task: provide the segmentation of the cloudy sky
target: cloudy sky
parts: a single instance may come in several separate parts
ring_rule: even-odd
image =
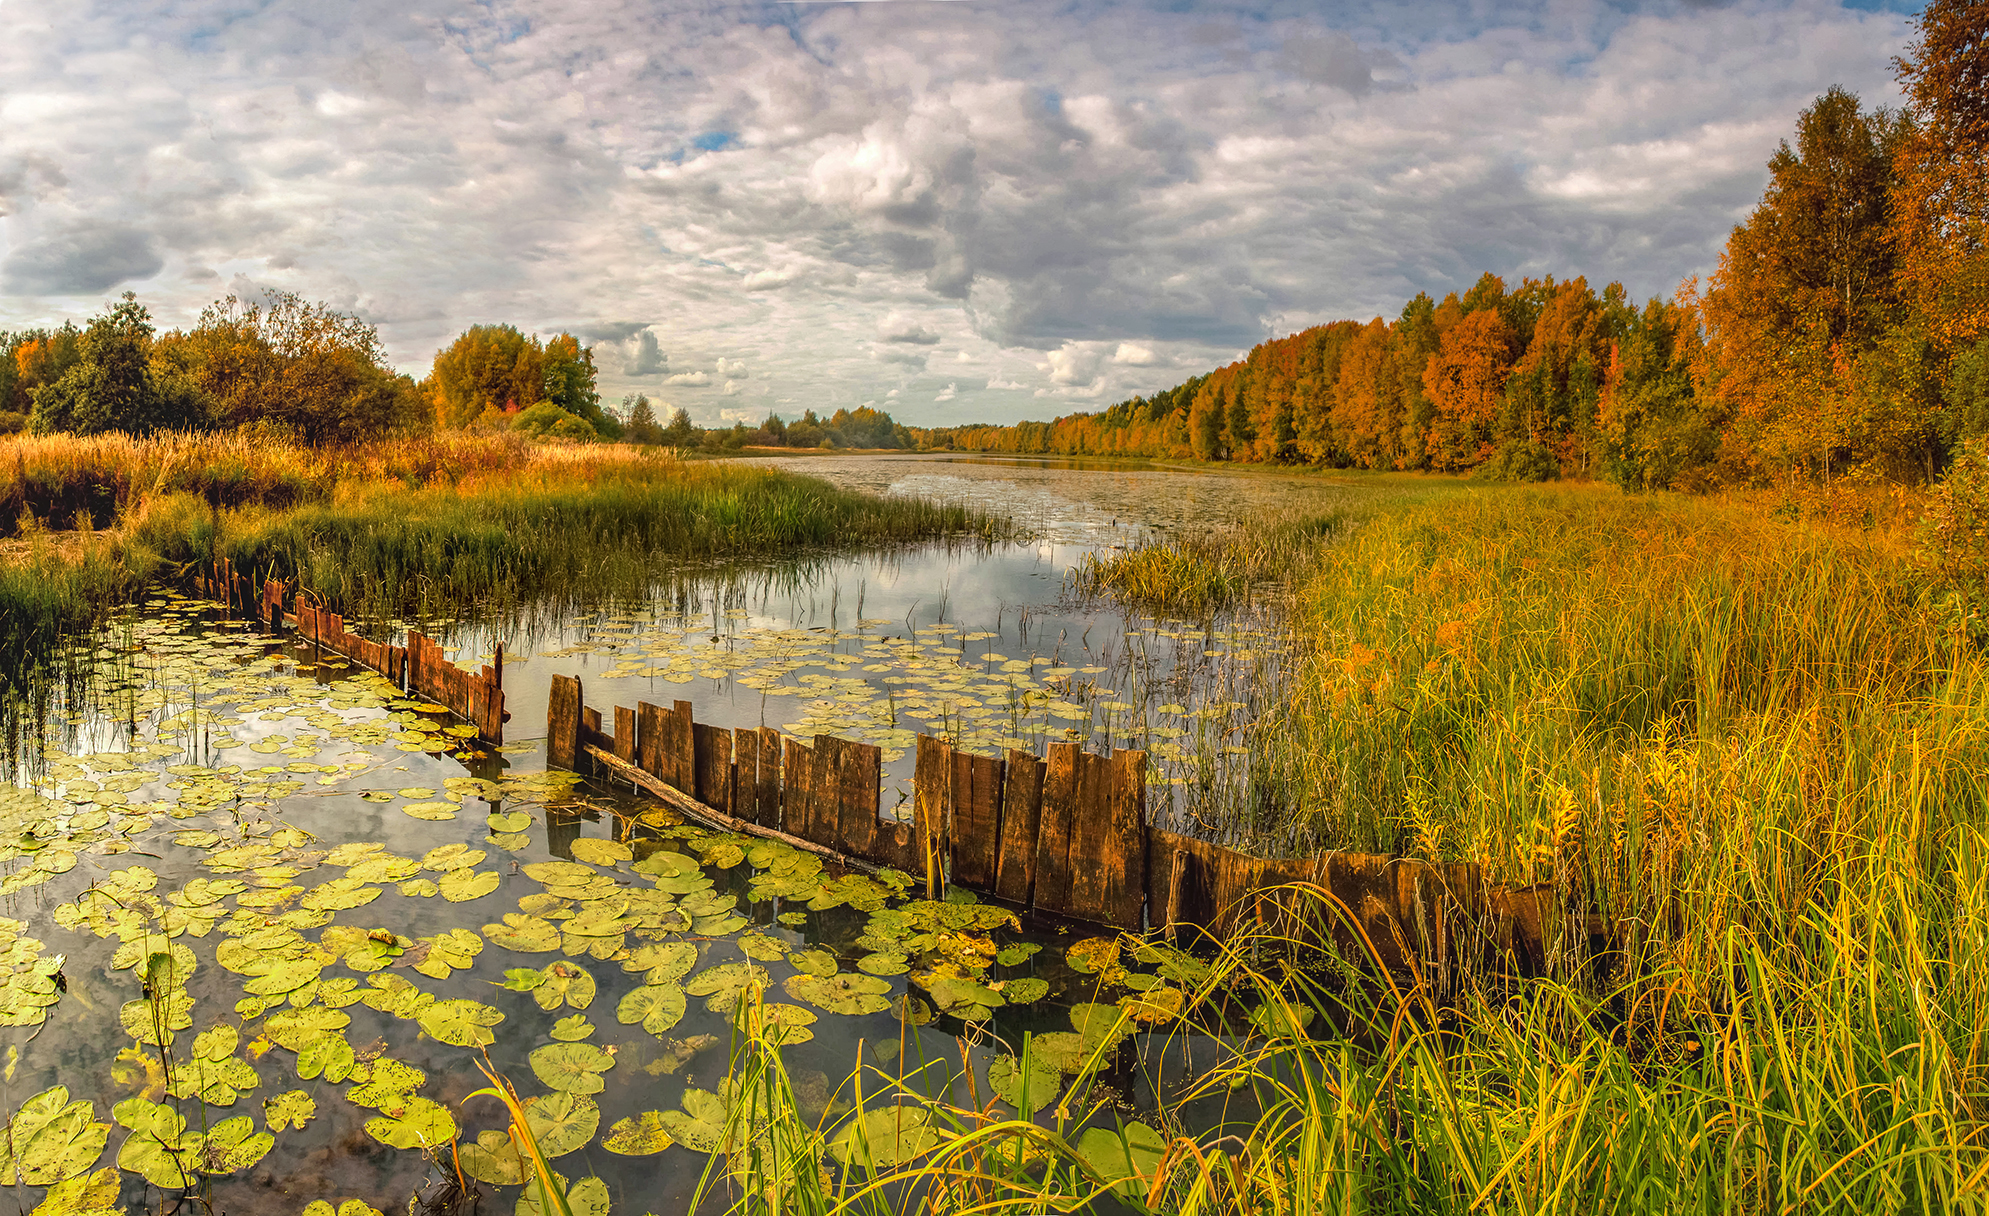
[[[1396,313],[1408,295],[1466,287],[1481,271],[1622,281],[1640,299],[1713,267],[1726,232],[1759,198],[1767,159],[1815,94],[1840,83],[1877,105],[1897,101],[1888,63],[1909,30],[1902,12],[1825,2],[1330,4],[982,0],[704,5],[575,0],[0,0],[0,329],[84,319],[119,291],[135,290],[165,326],[187,324],[214,297],[285,287],[375,321],[401,368],[416,374],[467,324],[505,322],[546,334],[569,328],[594,343],[607,398],[640,388],[708,423],[872,403],[926,424],[1057,416],[1176,383],[1271,337],[1326,320]]]

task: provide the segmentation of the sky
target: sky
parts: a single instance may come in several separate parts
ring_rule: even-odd
[[[593,345],[604,400],[640,391],[709,425],[871,404],[917,426],[1056,417],[1164,388],[1239,357],[1257,342],[1329,320],[1396,315],[1410,295],[1466,289],[1481,273],[1620,281],[1640,300],[1714,270],[1725,236],[1759,201],[1768,160],[1806,105],[1835,83],[1875,106],[1899,103],[1889,61],[1910,35],[1910,12],[1812,0],[1711,3],[1260,3],[908,0],[849,3],[655,4],[595,0],[0,0],[0,330],[83,321],[128,289],[168,328],[188,325],[217,297],[290,290],[374,322],[397,366],[415,376],[467,325],[505,323],[547,336],[569,330]]]

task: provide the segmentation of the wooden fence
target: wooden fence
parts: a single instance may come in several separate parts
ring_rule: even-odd
[[[233,610],[253,611],[271,629],[291,623],[304,639],[376,671],[401,688],[437,703],[476,728],[478,738],[493,744],[502,743],[502,728],[509,715],[505,710],[502,683],[502,646],[498,646],[494,662],[472,675],[446,660],[438,643],[420,633],[410,632],[406,647],[373,641],[348,631],[342,617],[309,603],[305,595],[297,595],[293,612],[284,610],[291,591],[287,582],[264,580],[259,597],[225,557],[195,575],[195,590]]]
[[[775,835],[843,859],[907,871],[936,891],[943,879],[1032,911],[1127,929],[1198,927],[1219,938],[1247,928],[1333,936],[1345,953],[1400,971],[1414,962],[1454,965],[1475,954],[1497,953],[1524,972],[1543,973],[1585,933],[1547,888],[1489,888],[1477,866],[1338,852],[1302,858],[1261,859],[1148,824],[1146,814],[1146,754],[1127,750],[1100,757],[1069,743],[1052,743],[1044,759],[1015,749],[1001,759],[962,751],[936,738],[918,737],[913,796],[906,817],[880,815],[881,753],[877,747],[821,734],[808,745],[768,728],[726,730],[694,722],[690,702],[614,708],[612,733],[584,702],[578,678],[554,676],[548,711],[548,761],[557,767],[626,779],[720,825]],[[1332,913],[1290,885],[1309,883],[1330,894],[1341,910]]]

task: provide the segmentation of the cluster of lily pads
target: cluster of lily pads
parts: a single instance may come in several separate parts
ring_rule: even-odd
[[[1131,622],[1116,653],[1073,660],[1031,653],[993,630],[864,619],[853,629],[753,626],[743,609],[710,615],[605,613],[578,622],[583,639],[543,653],[541,659],[568,660],[598,656],[610,665],[585,672],[589,681],[637,680],[687,686],[679,696],[729,696],[734,689],[760,694],[772,723],[802,742],[822,733],[876,744],[887,766],[904,758],[920,733],[943,739],[964,750],[995,756],[1010,748],[1042,753],[1050,740],[1146,749],[1153,765],[1152,782],[1177,786],[1211,779],[1210,765],[1227,770],[1249,751],[1246,740],[1266,671],[1282,661],[1289,644],[1271,630],[1239,624],[1205,627],[1166,622]],[[608,682],[599,698],[620,704],[664,695],[622,692]]]
[[[853,1019],[826,1053],[866,1032],[891,1041],[921,1024],[1001,1026],[1002,1011],[1072,997],[1071,1031],[1037,1035],[1035,1052],[996,1060],[997,1089],[1038,1109],[1070,1078],[1094,1072],[1133,1028],[1179,1009],[1187,956],[1154,955],[1155,972],[1132,973],[1104,938],[1043,960],[1011,913],[958,892],[924,899],[906,874],[833,873],[818,856],[775,842],[696,828],[665,812],[576,789],[573,774],[503,767],[534,745],[490,749],[376,675],[209,619],[197,605],[163,603],[106,639],[96,701],[61,716],[39,762],[0,790],[0,892],[45,887],[44,912],[0,923],[0,1025],[16,1028],[4,1073],[55,1080],[15,1107],[6,1141],[11,1182],[49,1187],[38,1216],[116,1210],[127,1177],[170,1192],[225,1185],[325,1119],[355,1123],[380,1151],[445,1157],[454,1145],[463,1172],[487,1184],[520,1187],[519,1212],[539,1211],[530,1172],[507,1131],[469,1128],[445,1081],[492,1052],[531,1093],[523,1107],[537,1148],[555,1161],[594,1143],[613,1156],[723,1152],[734,1089],[689,1084],[688,1071],[745,1010],[776,1049],[804,1049],[829,1017]],[[607,1211],[611,1178],[560,1180],[575,1210]],[[356,1216],[392,1195],[313,1204],[313,1216]],[[674,1107],[655,1100],[657,1080],[687,1076]],[[71,1010],[46,1051],[35,1040],[58,1009]],[[644,1108],[613,1119],[602,1103],[641,1096]],[[831,1146],[864,1139],[864,1113]],[[100,1078],[96,1093],[70,1093],[84,1074]],[[610,835],[573,835],[590,821]]]

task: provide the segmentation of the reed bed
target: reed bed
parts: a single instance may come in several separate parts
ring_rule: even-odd
[[[1149,1212],[1470,1211],[1949,1212],[1989,1207],[1989,810],[1989,666],[1950,592],[1918,557],[1910,514],[1889,499],[1857,512],[1752,496],[1631,498],[1589,486],[1379,497],[1305,560],[1289,626],[1296,651],[1250,737],[1250,807],[1276,806],[1310,845],[1479,863],[1490,881],[1547,888],[1561,912],[1545,974],[1522,976],[1483,958],[1438,986],[1336,983],[1332,967],[1265,966],[1265,942],[1222,943],[1217,968],[1257,998],[1316,1007],[1313,1035],[1247,1046],[1171,1104],[1239,1087],[1263,1096],[1244,1124],[1172,1123],[1177,1158],[1153,1176]],[[1202,541],[1132,558],[1103,585],[1133,592],[1168,561],[1246,567]],[[1203,1008],[1173,1032],[1236,1039]]]
[[[332,607],[378,620],[413,615],[501,614],[540,597],[601,599],[642,593],[663,562],[712,562],[863,544],[890,544],[946,536],[978,540],[1006,534],[1006,524],[967,509],[911,499],[878,499],[777,470],[688,462],[623,446],[532,447],[510,438],[438,437],[341,449],[312,449],[230,435],[20,439],[0,441],[0,524],[15,534],[0,572],[0,667],[17,674],[61,634],[81,628],[152,581],[181,584],[219,555],[250,577],[294,580]]]

